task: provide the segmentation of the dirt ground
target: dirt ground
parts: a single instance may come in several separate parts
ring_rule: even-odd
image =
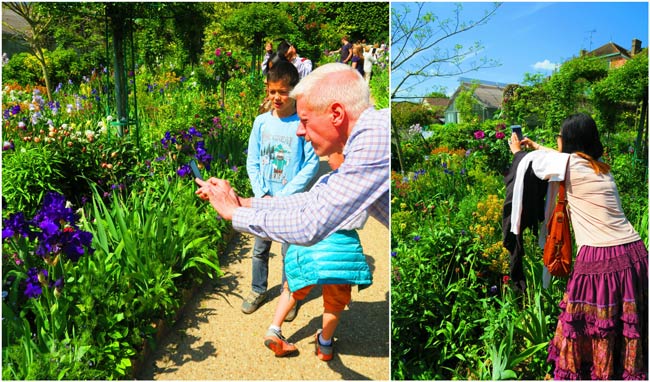
[[[257,311],[249,315],[243,314],[240,309],[242,300],[251,288],[251,252],[254,236],[239,233],[227,253],[220,257],[221,267],[224,274],[220,279],[210,283],[190,299],[184,314],[152,355],[145,362],[137,378],[153,380],[390,380],[389,341],[390,336],[389,315],[389,230],[372,218],[359,233],[369,264],[373,270],[373,285],[361,291],[353,287],[351,304],[343,313],[335,335],[335,357],[329,362],[320,361],[314,354],[314,335],[321,326],[322,302],[320,287],[316,287],[303,302],[294,321],[283,323],[283,334],[299,348],[299,355],[277,359],[263,344],[263,336],[271,322],[280,291],[281,267],[280,244],[273,243],[269,268],[269,298]]]

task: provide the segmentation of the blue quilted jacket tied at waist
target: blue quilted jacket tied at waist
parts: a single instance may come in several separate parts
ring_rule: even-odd
[[[289,290],[293,292],[310,285],[319,284],[353,284],[361,286],[368,286],[372,284],[372,275],[361,246],[358,234],[355,230],[340,230],[314,245],[310,246],[291,245],[286,254],[284,261]]]

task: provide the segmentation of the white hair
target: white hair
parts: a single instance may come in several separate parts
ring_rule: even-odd
[[[332,103],[337,102],[342,104],[353,119],[358,118],[364,110],[370,106],[369,93],[369,87],[364,79],[357,70],[345,64],[339,63],[330,63],[319,67],[312,72],[298,83],[290,93],[290,96],[295,99],[302,98],[310,107],[319,112],[325,111]]]

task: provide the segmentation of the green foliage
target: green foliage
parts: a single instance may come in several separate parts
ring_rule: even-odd
[[[549,98],[548,107],[545,117],[545,126],[559,128],[563,120],[571,114],[582,111],[591,112],[590,101],[593,95],[592,88],[593,84],[607,76],[607,64],[601,60],[592,58],[577,58],[566,62],[561,66],[559,71],[552,76],[544,85]]]
[[[331,12],[335,12],[337,16],[335,23],[341,26],[350,26],[349,35],[351,41],[360,41],[365,39],[367,43],[378,43],[387,42],[389,37],[389,14],[390,4],[386,2],[340,2],[327,4],[332,8]]]
[[[373,98],[376,110],[390,107],[389,100],[389,89],[390,73],[389,68],[383,68],[377,65],[373,68],[372,77],[369,85],[370,87],[371,97]]]
[[[454,101],[456,109],[457,109],[460,115],[460,119],[464,122],[474,124],[479,122],[479,116],[476,111],[478,106],[478,102],[474,96],[473,97],[475,91],[478,86],[478,83],[473,83],[468,89],[464,89],[459,92]]]
[[[543,77],[540,75],[534,75],[526,74],[524,82],[528,86],[512,85],[507,86],[504,90],[502,105],[503,114],[510,125],[517,124],[526,129],[536,127],[541,124],[540,118],[544,115],[547,95],[543,86]]]
[[[422,104],[409,102],[393,102],[391,109],[391,123],[395,125],[401,131],[406,131],[411,126],[417,124],[424,126],[434,123],[434,117],[435,117],[429,108]]]
[[[3,157],[3,168],[12,170],[4,170],[2,180],[2,195],[5,203],[15,207],[17,211],[24,211],[27,216],[33,215],[42,201],[45,194],[49,191],[61,192],[61,186],[65,184],[66,179],[62,171],[64,161],[61,153],[43,146],[27,147],[24,151],[14,152],[4,152]]]

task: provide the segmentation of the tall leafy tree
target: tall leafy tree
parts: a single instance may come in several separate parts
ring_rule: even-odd
[[[286,13],[282,12],[277,3],[248,3],[233,11],[228,17],[223,20],[223,28],[229,31],[240,46],[251,54],[251,69],[260,68],[264,42],[269,38],[286,35],[290,32],[291,28],[290,24],[287,19]]]

